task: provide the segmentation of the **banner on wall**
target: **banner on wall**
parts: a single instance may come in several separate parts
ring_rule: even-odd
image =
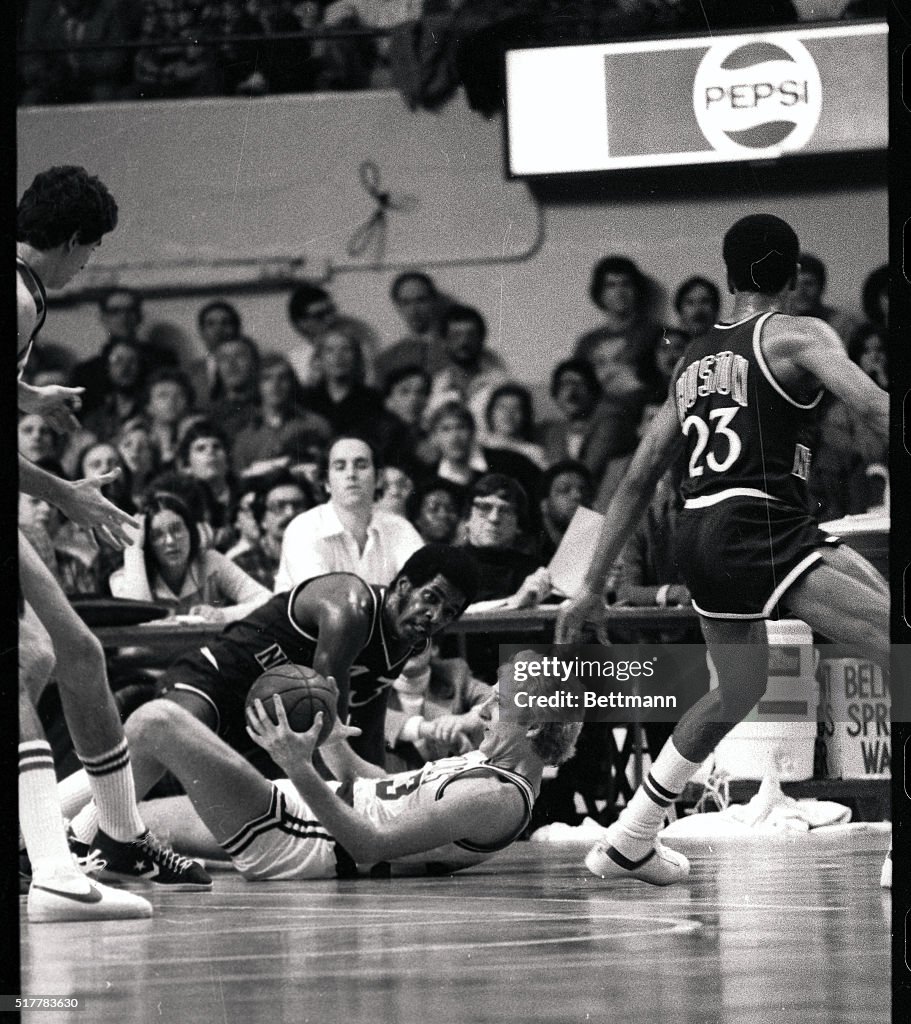
[[[887,23],[869,22],[821,27],[591,45],[521,49],[506,53],[508,172],[516,176],[775,159],[785,156],[884,150],[888,141],[887,74]]]

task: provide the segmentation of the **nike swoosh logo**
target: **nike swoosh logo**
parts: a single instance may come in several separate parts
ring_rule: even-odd
[[[75,893],[59,890],[46,886],[33,883],[34,888],[68,899],[81,903],[92,904],[100,902],[103,898],[102,894],[95,886],[91,886],[89,893]]]

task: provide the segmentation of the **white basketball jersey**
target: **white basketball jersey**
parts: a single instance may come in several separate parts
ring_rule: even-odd
[[[477,750],[466,754],[429,762],[418,770],[403,772],[380,779],[356,778],[353,788],[353,808],[382,828],[400,815],[414,812],[445,798],[446,788],[455,780],[471,774],[493,774],[514,784],[522,794],[525,804],[525,816],[521,824],[495,843],[487,845],[475,844],[467,840],[459,840],[432,850],[396,859],[395,864],[410,865],[428,865],[435,870],[453,870],[481,862],[497,851],[511,844],[527,827],[536,795],[527,779],[515,772],[488,762],[486,755]]]

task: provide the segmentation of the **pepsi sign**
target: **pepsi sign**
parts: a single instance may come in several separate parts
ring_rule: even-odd
[[[838,25],[772,31],[508,51],[506,60],[508,165],[511,175],[526,175],[772,159],[791,155],[885,150],[888,139],[887,68],[887,26],[885,22],[848,22]]]
[[[796,151],[804,147],[817,127],[823,103],[823,91],[819,71],[811,54],[801,42],[793,37],[774,41],[763,39],[735,45],[720,43],[707,50],[696,72],[693,85],[693,107],[697,122],[705,138],[716,151],[760,155],[764,152]]]

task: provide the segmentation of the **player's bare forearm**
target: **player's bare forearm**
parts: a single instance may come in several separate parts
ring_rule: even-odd
[[[593,594],[598,593],[603,585],[610,567],[614,564],[634,526],[638,523],[647,507],[658,481],[670,465],[684,438],[680,431],[672,404],[667,401],[654,419],[638,448],[606,511],[602,528],[597,541],[593,557],[583,583],[584,589]]]
[[[358,777],[365,778],[381,778],[386,777],[386,771],[378,766],[367,762],[353,751],[347,742],[330,743],[328,741],[320,747],[320,753],[324,762],[336,779],[340,782],[350,781]]]
[[[68,482],[40,468],[19,454],[18,458],[19,480],[19,487],[21,491],[34,497],[42,499],[58,508],[65,503]]]
[[[41,415],[52,428],[60,433],[71,433],[80,429],[80,424],[73,413],[80,409],[84,388],[72,388],[59,385],[32,386],[20,380],[17,384],[17,406],[23,412]]]
[[[375,825],[357,813],[340,799],[320,776],[310,762],[296,764],[287,772],[290,780],[323,826],[345,849],[356,862],[372,863],[386,858],[382,848],[382,837]]]

